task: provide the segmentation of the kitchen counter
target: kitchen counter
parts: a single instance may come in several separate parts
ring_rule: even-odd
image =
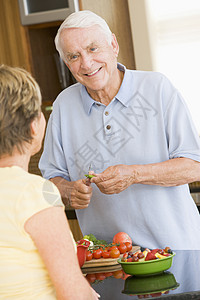
[[[173,263],[170,269],[161,274],[148,277],[141,277],[129,276],[125,279],[120,278],[116,279],[113,275],[108,277],[103,280],[99,280],[92,283],[92,287],[101,295],[101,300],[118,300],[141,299],[161,299],[165,300],[178,299],[184,300],[189,299],[200,299],[200,278],[199,274],[200,270],[200,251],[192,251],[188,250],[180,251],[173,250],[177,253],[173,260]],[[100,274],[104,273],[106,269],[102,269]]]

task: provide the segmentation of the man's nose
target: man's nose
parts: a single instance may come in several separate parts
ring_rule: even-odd
[[[86,70],[90,69],[91,65],[92,67],[92,58],[90,54],[82,54],[81,59],[81,67],[84,69],[88,69]]]

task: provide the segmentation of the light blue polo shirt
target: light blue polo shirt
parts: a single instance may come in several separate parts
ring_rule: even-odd
[[[84,86],[78,83],[66,89],[59,94],[53,105],[53,110],[48,123],[43,152],[39,166],[44,177],[49,178],[60,176],[72,181],[83,178],[88,171],[88,167],[92,162],[92,169],[98,174],[111,165],[124,164],[128,165],[156,163],[179,157],[186,157],[200,162],[200,141],[183,98],[164,75],[156,72],[134,71],[125,69],[124,65],[118,64],[118,68],[124,71],[124,78],[118,93],[108,106],[95,101],[88,94]],[[132,185],[120,194],[106,195],[100,192],[96,185],[92,183],[93,195],[89,207],[85,209],[75,210],[83,235],[93,233],[97,238],[112,241],[113,236],[120,231],[127,232],[132,238],[134,243],[146,247],[153,248],[169,246],[174,249],[200,249],[200,217],[198,211],[189,191],[188,185],[173,187],[166,187],[138,184]]]

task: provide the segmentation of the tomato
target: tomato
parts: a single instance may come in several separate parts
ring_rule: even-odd
[[[86,255],[86,261],[88,261],[92,260],[93,256],[93,253],[92,252],[87,250]]]
[[[113,272],[108,272],[104,273],[106,277],[110,277],[113,276]]]
[[[128,234],[124,232],[118,232],[113,238],[113,243],[121,243],[130,242],[132,245],[132,240]]]
[[[127,251],[131,251],[132,249],[132,243],[129,242],[125,242],[126,248],[127,246]]]
[[[112,249],[110,252],[110,257],[113,258],[118,258],[120,255],[120,251],[117,249]]]
[[[118,246],[118,250],[120,251],[120,254],[126,253],[127,252],[127,248],[125,244],[126,243],[122,243]]]
[[[121,270],[117,270],[119,271],[114,271],[113,274],[114,278],[118,279],[123,277],[123,271]]]
[[[94,250],[93,254],[93,258],[97,259],[101,258],[102,252],[102,250],[100,249],[96,249],[98,250]]]
[[[115,245],[114,245],[110,247],[109,250],[109,251],[118,249],[119,248]]]
[[[102,255],[103,258],[110,258],[110,251],[103,250]]]
[[[105,279],[106,277],[104,273],[96,273],[95,276],[96,274],[96,279],[98,280],[102,280],[101,281]]]
[[[93,283],[96,279],[96,275],[94,274],[88,274],[86,275],[86,279],[87,279],[89,283]]]

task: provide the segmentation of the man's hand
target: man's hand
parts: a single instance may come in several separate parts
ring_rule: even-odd
[[[70,205],[75,209],[82,209],[87,208],[90,202],[92,194],[92,189],[91,185],[86,184],[86,180],[84,178],[82,181],[82,179],[74,182],[73,188],[71,189],[70,198]]]
[[[59,190],[61,194],[63,201],[64,202],[66,206],[70,206],[75,209],[82,209],[87,208],[90,202],[92,194],[92,188],[89,182],[89,185],[86,179],[82,179],[75,181],[71,182],[61,177],[55,177],[50,179],[57,187]]]
[[[117,194],[128,188],[134,182],[132,169],[131,166],[120,164],[122,165],[117,165],[108,167],[107,169],[100,174],[95,174],[95,177],[91,178],[91,183],[95,183],[101,192],[105,194]]]
[[[93,174],[96,176],[91,179],[91,183],[95,183],[103,194],[112,194],[119,193],[127,188],[133,184],[137,184],[158,185],[166,187],[177,186],[197,181],[200,181],[200,163],[191,159],[182,157],[178,158],[170,159],[164,162],[142,165],[118,165],[109,167],[104,171],[100,174]]]

